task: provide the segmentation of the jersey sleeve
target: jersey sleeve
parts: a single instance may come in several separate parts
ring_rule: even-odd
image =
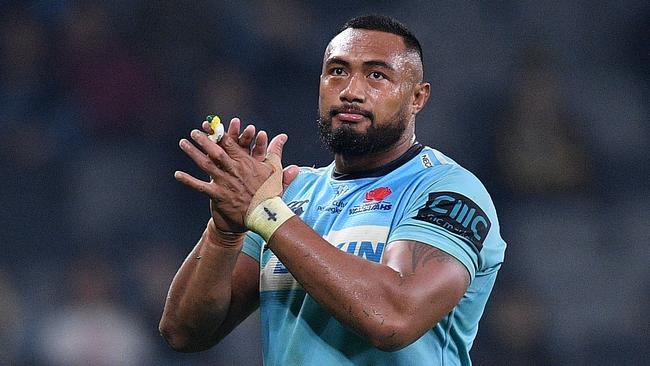
[[[260,262],[260,256],[262,252],[262,248],[264,241],[258,234],[248,231],[246,234],[243,245],[242,252],[249,256],[258,262]]]
[[[423,181],[407,199],[403,213],[388,238],[389,243],[398,240],[413,240],[433,246],[453,256],[465,266],[473,280],[477,272],[484,267],[485,256],[481,252],[493,252],[483,250],[489,240],[500,241],[495,210],[489,195],[480,181],[467,171],[457,166],[451,168],[447,173],[431,182]]]

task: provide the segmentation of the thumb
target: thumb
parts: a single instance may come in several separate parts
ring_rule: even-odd
[[[283,148],[288,138],[289,137],[285,134],[279,134],[273,138],[269,144],[267,151],[267,155],[274,154],[278,156],[281,160],[282,156]]]
[[[282,181],[283,187],[283,193],[286,189],[298,175],[300,171],[299,167],[296,165],[289,165],[283,169],[283,177]]]

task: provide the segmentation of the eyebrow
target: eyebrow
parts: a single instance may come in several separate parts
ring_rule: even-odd
[[[383,61],[379,60],[369,60],[363,62],[364,67],[365,66],[377,66],[388,69],[393,71],[395,69],[387,63]],[[335,64],[339,64],[348,67],[351,65],[350,62],[338,57],[332,57],[326,61],[326,65]]]

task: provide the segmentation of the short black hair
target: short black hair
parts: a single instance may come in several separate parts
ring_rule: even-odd
[[[384,15],[371,14],[357,17],[350,19],[340,28],[337,34],[340,33],[349,28],[356,29],[362,29],[378,31],[395,34],[402,37],[406,48],[417,52],[422,63],[423,63],[423,56],[421,44],[412,32],[404,25],[395,19]]]

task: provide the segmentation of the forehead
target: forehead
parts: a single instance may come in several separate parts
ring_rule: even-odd
[[[411,52],[408,52],[401,37],[391,33],[361,29],[356,29],[348,28],[334,37],[330,42],[325,52],[324,61],[335,57],[347,59],[349,58],[372,59],[378,59],[397,62],[408,57]]]

